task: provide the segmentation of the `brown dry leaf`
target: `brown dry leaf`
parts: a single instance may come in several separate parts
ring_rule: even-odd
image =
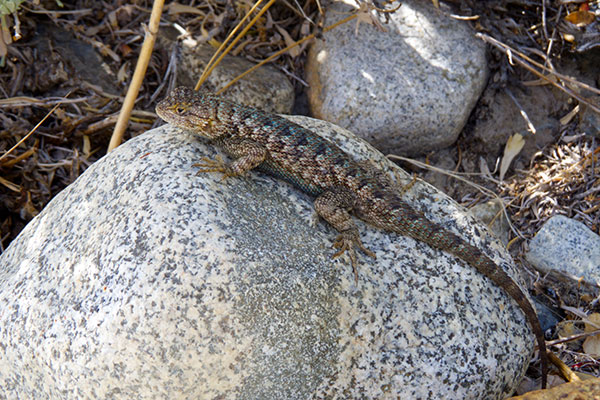
[[[578,333],[578,331],[575,326],[575,324],[571,321],[564,321],[559,325],[558,330],[558,335],[560,338],[564,338],[572,336]]]
[[[2,22],[4,21],[0,21],[0,57],[3,57],[7,55],[7,46],[11,44],[12,42],[12,37],[7,26]]]
[[[23,189],[21,193],[22,195],[21,199],[24,200],[21,206],[20,213],[21,218],[25,219],[29,217],[30,218],[37,216],[39,214],[39,210],[37,210],[32,201],[31,192],[27,191]],[[25,197],[25,199],[22,198]]]
[[[286,45],[286,47],[292,45],[296,42],[293,39],[286,30],[282,28],[279,25],[275,25],[276,28],[281,35],[282,35]],[[289,49],[288,52],[290,56],[294,58],[300,55],[301,50],[297,45],[296,47]]]
[[[195,14],[203,16],[206,14],[197,8],[181,4],[175,2],[167,5],[168,14],[171,15],[183,13]]]
[[[585,10],[580,10],[568,14],[565,18],[565,20],[571,23],[576,25],[578,27],[583,27],[588,25],[594,22],[595,18],[595,14],[589,11]]]
[[[127,13],[130,17],[133,13],[134,9],[132,5],[122,5],[124,6],[119,7],[108,14],[108,18],[111,25],[115,29],[119,27],[119,13],[123,11]]]
[[[91,154],[91,145],[90,136],[88,135],[83,135],[83,154],[85,158],[85,159],[89,159],[89,158]]]
[[[486,160],[482,157],[480,157],[479,160],[479,168],[481,173],[485,176],[491,178],[492,175],[487,164]]]
[[[366,3],[361,3],[359,7],[356,12],[357,16],[356,21],[355,35],[358,36],[358,30],[361,23],[365,23],[369,25],[373,25],[376,29],[382,32],[386,32],[387,31],[384,27],[379,21],[372,13],[372,8]]]
[[[586,338],[582,346],[585,353],[592,356],[597,357],[600,355],[600,336],[596,335],[597,336],[591,336]],[[594,313],[587,318],[591,323],[586,322],[585,327],[585,331],[586,333],[594,331],[599,329],[600,323],[600,314]]]
[[[500,173],[499,177],[501,181],[502,181],[507,170],[515,156],[521,151],[525,143],[525,141],[522,135],[518,133],[514,133],[508,140],[505,147],[504,151],[504,155],[501,162],[500,169]]]
[[[124,82],[128,80],[129,78],[129,62],[125,62],[121,67],[118,72],[117,74],[117,78],[119,82]]]
[[[600,314],[598,313],[591,313],[587,318],[588,321],[586,321],[584,331],[587,333],[589,333],[597,330],[600,329]]]
[[[131,47],[129,45],[122,43],[119,47],[120,53],[121,51],[122,56],[126,57],[127,56],[133,51]]]
[[[596,336],[590,336],[592,337],[587,337],[584,341],[582,345],[583,351],[587,354],[593,357],[598,357],[600,354],[600,337]]]
[[[110,57],[114,61],[119,63],[121,62],[121,58],[105,44],[97,40],[90,40],[90,44],[100,51],[101,55]]]
[[[86,36],[93,36],[97,34],[103,29],[104,29],[104,24],[99,24],[94,26],[93,26],[86,28],[85,28],[84,32]]]
[[[526,393],[524,395],[512,397],[506,400],[589,400],[600,400],[600,378],[595,378],[582,381],[562,384],[545,390],[538,390]]]
[[[118,24],[117,13],[119,10],[120,9],[116,9],[114,10],[108,14],[108,19],[110,23],[111,27],[115,28],[116,29],[118,28]]]

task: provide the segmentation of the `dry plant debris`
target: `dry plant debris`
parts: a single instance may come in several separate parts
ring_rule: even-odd
[[[508,181],[503,194],[516,199],[512,202],[513,208],[511,213],[514,223],[520,227],[520,231],[528,238],[532,237],[551,216],[559,214],[582,222],[595,232],[600,234],[600,164],[599,159],[600,149],[593,138],[586,136],[581,136],[574,138],[568,138],[536,154],[530,165],[530,169],[518,172]]]
[[[144,36],[143,27],[149,18],[152,1],[146,0],[125,3],[119,0],[79,0],[59,5],[53,0],[38,0],[23,2],[16,14],[5,14],[2,20],[2,43],[7,53],[4,67],[0,66],[0,156],[28,133],[58,101],[63,103],[22,146],[0,161],[0,252],[4,249],[31,218],[40,212],[50,199],[79,176],[86,168],[103,155]],[[507,173],[508,184],[503,188],[494,186],[511,205],[509,212],[517,229],[527,238],[532,236],[551,215],[561,213],[581,221],[598,233],[600,228],[600,189],[597,140],[580,133],[575,118],[565,125],[559,142],[540,151],[532,161],[528,170]],[[510,46],[554,71],[557,60],[600,46],[598,1],[536,0],[506,0],[490,2],[449,0],[442,5],[453,8],[452,16],[469,21],[476,30]],[[320,3],[311,0],[283,1],[275,3],[235,47],[232,54],[242,55],[255,63],[268,57],[295,41],[320,31]],[[253,4],[250,0],[232,1],[223,0],[203,2],[168,2],[162,18],[162,27],[168,24],[180,30],[183,39],[209,43],[216,48]],[[128,131],[130,137],[140,134],[153,125],[155,100],[161,96],[175,77],[168,65],[175,59],[169,49],[156,47]],[[492,49],[490,86],[501,88],[509,82],[523,82],[538,79],[510,61],[506,54],[497,49]],[[299,93],[303,90],[303,65],[306,49],[305,43],[300,48],[277,57],[273,63],[290,77]],[[580,298],[575,305],[588,311],[598,308],[596,300]],[[591,360],[582,353],[576,353],[570,360],[581,365]]]
[[[23,3],[13,18],[6,18],[6,29],[14,33],[14,21],[18,21],[21,38],[7,46],[6,66],[0,70],[0,156],[29,132],[57,102],[64,102],[28,140],[0,162],[0,252],[4,249],[26,224],[61,190],[76,179],[86,168],[104,154],[144,37],[143,25],[148,21],[152,4],[150,0],[124,4],[119,0],[99,1],[79,0],[58,6],[54,0]],[[289,39],[298,40],[318,29],[315,23],[320,17],[313,1],[297,2],[276,2],[248,33],[234,51],[254,61],[260,61],[286,46]],[[252,1],[184,3],[172,2],[168,3],[161,23],[178,26],[185,37],[218,45],[252,5]],[[162,83],[175,77],[166,73],[170,58],[169,49],[156,47],[128,129],[129,137],[138,135],[150,128],[155,120],[154,110],[155,99],[165,95],[166,86]],[[302,85],[302,64],[306,49],[305,45],[299,53],[281,55],[273,62],[287,74],[300,89]],[[70,91],[71,95],[65,100],[64,95]]]

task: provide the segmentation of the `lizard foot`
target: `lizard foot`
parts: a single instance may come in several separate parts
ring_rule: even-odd
[[[221,180],[222,181],[231,176],[235,176],[234,172],[221,157],[222,156],[217,155],[214,160],[207,157],[202,157],[201,162],[193,164],[192,166],[202,168],[195,175],[199,175],[203,173],[214,172],[220,172],[224,174]]]
[[[333,258],[337,258],[347,251],[350,258],[355,278],[355,282],[358,282],[358,275],[355,245],[363,252],[372,258],[376,258],[375,254],[364,246],[361,241],[356,232],[352,231],[346,231],[341,233],[340,233],[334,242],[333,247],[339,250],[333,255]]]

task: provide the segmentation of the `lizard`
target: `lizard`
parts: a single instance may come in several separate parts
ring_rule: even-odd
[[[256,168],[286,181],[315,198],[314,205],[317,214],[339,232],[333,245],[336,250],[334,258],[345,253],[349,255],[355,278],[358,280],[356,248],[371,257],[376,257],[361,241],[353,215],[377,228],[411,237],[460,258],[488,278],[512,297],[523,311],[537,341],[542,369],[542,389],[547,385],[548,358],[543,331],[535,310],[518,284],[498,265],[478,248],[443,227],[429,220],[424,214],[403,200],[397,189],[384,176],[385,172],[369,168],[354,159],[337,146],[314,132],[277,115],[227,100],[217,95],[202,91],[197,92],[188,87],[178,87],[156,105],[156,113],[163,120],[180,128],[194,132],[222,150],[233,160],[227,163],[219,156],[215,159],[203,158],[193,166],[200,167],[198,173],[219,172],[223,174],[223,179],[242,175]]]

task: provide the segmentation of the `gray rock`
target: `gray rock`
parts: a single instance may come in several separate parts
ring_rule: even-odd
[[[390,16],[389,24],[384,24],[387,33],[362,23],[356,32],[356,22],[346,23],[325,34],[323,40],[318,40],[310,49],[307,66],[307,80],[310,85],[309,100],[313,115],[351,130],[383,151],[406,155],[413,155],[448,146],[456,140],[486,83],[487,69],[484,44],[476,38],[467,23],[451,19],[427,2],[410,0],[402,2],[400,9]],[[327,10],[325,25],[329,25],[347,16],[350,7],[336,3]]]
[[[474,149],[483,154],[488,154],[489,169],[493,169],[497,156],[501,154],[509,138],[516,133],[522,134],[526,142],[513,165],[514,169],[526,168],[534,154],[547,145],[555,142],[560,134],[560,123],[555,115],[564,115],[567,111],[561,112],[562,107],[568,102],[563,93],[547,87],[520,87],[508,84],[504,89],[499,91],[493,88],[487,89],[482,96],[478,105],[471,134],[472,142],[478,146]],[[520,114],[524,110],[536,133],[532,133],[525,118]]]
[[[347,259],[331,260],[335,231],[323,223],[312,226],[312,199],[286,184],[259,173],[221,181],[219,174],[199,174],[193,166],[203,155],[213,157],[217,152],[189,134],[170,127],[155,129],[129,141],[90,167],[77,181],[58,195],[22,232],[0,258],[0,398],[73,399],[91,398],[314,399],[420,399],[431,398],[504,399],[522,378],[534,340],[520,309],[505,293],[471,267],[445,253],[400,235],[385,233],[358,222],[364,244],[377,254],[377,261],[361,255],[358,285]],[[514,265],[497,241],[447,197],[419,181],[404,197],[434,220],[483,247],[487,253],[517,277]],[[302,120],[361,159],[370,159],[405,182],[406,175],[366,144],[327,123]]]
[[[470,213],[487,226],[490,227],[493,234],[500,239],[504,246],[508,245],[509,239],[509,233],[510,227],[503,209],[502,201],[498,199],[494,199],[484,203],[478,204],[469,209]]]
[[[294,90],[292,85],[284,74],[271,65],[264,65],[242,79],[224,92],[223,96],[233,101],[271,112],[282,113],[290,113],[294,103]],[[200,44],[194,47],[186,45],[182,47],[181,63],[178,65],[181,70],[177,86],[183,86],[194,87],[205,66],[217,49],[207,44]],[[223,87],[239,75],[253,67],[255,64],[241,57],[226,55],[221,62],[213,71],[203,86],[204,89],[215,92]]]
[[[529,245],[530,249],[525,258],[537,268],[547,272],[554,271],[570,277],[577,281],[582,277],[589,283],[596,285],[600,284],[600,237],[582,223],[561,215],[556,215],[549,219],[531,241]]]
[[[32,41],[28,51],[35,54],[34,60],[42,60],[46,62],[33,62],[31,66],[36,72],[26,73],[19,79],[24,79],[23,83],[27,91],[35,93],[46,93],[63,87],[63,82],[68,82],[67,86],[72,85],[83,85],[98,87],[108,94],[117,95],[121,94],[121,88],[116,84],[115,73],[93,45],[76,37],[72,32],[50,22],[34,24],[35,30],[34,34],[36,39]],[[104,100],[90,98],[92,107],[101,107],[105,105]]]
[[[580,129],[584,132],[590,135],[600,138],[600,115],[590,107],[582,103],[580,106],[582,110],[580,114]],[[588,98],[589,100],[595,107],[600,108],[600,96],[595,96],[592,98]]]

